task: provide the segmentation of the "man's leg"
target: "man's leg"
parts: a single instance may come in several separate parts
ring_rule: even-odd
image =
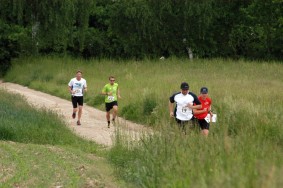
[[[72,118],[75,119],[76,117],[76,112],[78,111],[77,106],[77,98],[74,96],[72,96],[72,101],[73,109]]]
[[[110,103],[105,103],[106,114],[106,118],[108,126],[109,129],[110,127],[110,111],[112,108],[112,104]]]
[[[182,131],[186,136],[187,132],[188,121],[182,121],[181,125],[182,123]]]
[[[199,123],[201,130],[201,134],[205,136],[208,136],[209,132],[209,123],[204,119],[198,120],[199,122]]]
[[[78,97],[78,106],[79,104],[78,111],[78,118],[77,125],[81,125],[81,122],[80,122],[82,114],[83,104],[83,97]]]
[[[204,129],[203,128],[202,133],[204,136],[208,136],[209,132],[209,130],[208,129]]]
[[[76,113],[78,109],[77,108],[73,108],[72,118],[75,119],[76,117]]]
[[[184,133],[185,134],[186,134],[185,123],[185,122],[180,120],[176,118],[176,121],[178,125],[180,131]]]
[[[110,121],[110,111],[107,111],[106,113],[106,117],[107,121],[111,122]]]
[[[82,120],[81,119],[83,106],[79,106],[78,113],[78,121]]]
[[[118,106],[116,105],[114,106],[113,107],[113,116],[112,120],[115,121],[115,119],[117,116],[118,110]]]
[[[108,125],[108,128],[110,128],[110,111],[106,111],[106,117]]]

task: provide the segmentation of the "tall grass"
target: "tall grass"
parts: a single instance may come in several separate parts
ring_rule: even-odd
[[[250,107],[259,109],[262,103],[266,103],[271,95],[275,98],[268,104],[276,103],[276,98],[280,98],[280,92],[282,92],[282,64],[273,62],[256,62],[236,61],[219,59],[209,60],[200,60],[190,61],[186,59],[168,59],[164,61],[153,61],[149,60],[139,61],[132,61],[94,60],[86,61],[79,59],[49,57],[31,58],[21,59],[14,61],[12,70],[6,75],[5,80],[18,83],[36,89],[67,99],[69,99],[69,94],[67,91],[67,84],[79,68],[84,72],[83,76],[87,79],[89,90],[85,97],[88,104],[104,110],[104,102],[103,98],[100,94],[101,89],[108,81],[108,76],[112,75],[116,76],[116,80],[120,86],[122,97],[119,103],[120,109],[120,114],[128,119],[147,124],[154,124],[157,116],[163,119],[168,115],[167,109],[168,97],[174,92],[179,91],[179,86],[182,81],[187,81],[190,86],[190,90],[198,94],[200,87],[205,86],[209,87],[209,92],[213,100],[218,101],[214,105],[214,110],[218,111],[220,104],[224,101],[234,109],[233,103],[238,104],[241,102],[250,104]],[[148,108],[147,104],[149,100],[156,104]]]
[[[81,150],[93,153],[97,151],[97,146],[94,142],[86,141],[78,137],[69,129],[66,126],[62,119],[58,115],[53,112],[46,110],[37,110],[33,108],[19,95],[8,93],[0,89],[0,94],[1,98],[0,103],[0,140],[12,141],[17,142],[26,143],[56,145],[72,147],[76,148],[80,148]]]
[[[115,166],[118,175],[127,181],[133,182],[139,187],[282,187],[283,183],[281,176],[283,169],[283,163],[282,159],[283,151],[283,147],[282,128],[277,126],[271,126],[254,123],[250,125],[248,121],[245,126],[233,128],[234,132],[230,130],[230,125],[215,125],[211,127],[209,137],[205,138],[199,134],[198,129],[190,131],[189,135],[184,135],[177,129],[174,123],[165,122],[161,123],[163,127],[161,131],[150,136],[144,135],[139,142],[130,142],[127,137],[116,136],[116,144],[109,153],[108,158]]]
[[[109,153],[109,159],[116,167],[119,175],[141,187],[278,187],[282,187],[283,183],[280,177],[283,171],[282,163],[283,145],[283,129],[281,125],[283,121],[283,86],[283,65],[279,62],[254,62],[225,60],[221,59],[189,61],[185,59],[168,59],[164,61],[134,61],[116,62],[109,60],[97,60],[87,61],[46,57],[42,58],[22,59],[14,63],[12,69],[4,80],[16,82],[66,98],[69,98],[66,87],[67,83],[77,69],[82,69],[88,82],[89,91],[86,97],[88,103],[97,107],[103,109],[103,100],[99,94],[109,75],[115,75],[120,87],[123,99],[119,101],[121,115],[132,120],[151,124],[159,128],[158,133],[142,138],[140,142],[133,143],[118,135],[116,144]],[[185,136],[179,133],[174,123],[169,121],[168,102],[168,97],[174,92],[179,90],[179,86],[182,81],[187,81],[190,86],[190,90],[197,94],[201,86],[207,86],[213,102],[213,109],[218,115],[218,122],[211,125],[210,136],[206,139],[200,136],[198,130],[191,131],[189,135]]]

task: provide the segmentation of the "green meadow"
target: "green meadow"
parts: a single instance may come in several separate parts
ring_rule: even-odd
[[[119,102],[119,112],[122,117],[154,128],[157,132],[149,136],[145,134],[139,142],[132,142],[117,132],[116,143],[106,154],[106,158],[113,166],[118,177],[139,187],[283,187],[283,182],[280,176],[283,172],[283,130],[282,126],[283,118],[283,62],[259,62],[253,61],[216,59],[210,60],[197,59],[191,62],[187,59],[145,60],[141,61],[87,60],[52,57],[41,57],[39,58],[27,58],[15,60],[12,68],[5,77],[5,81],[14,82],[64,98],[69,99],[67,88],[68,83],[78,69],[83,70],[83,75],[89,85],[85,100],[89,105],[104,110],[103,97],[99,94],[102,88],[108,81],[108,76],[114,75],[121,91],[122,98]],[[182,81],[187,81],[190,86],[190,90],[198,95],[200,87],[207,86],[213,102],[212,110],[217,114],[217,122],[211,125],[210,134],[208,138],[201,137],[198,129],[192,129],[188,135],[180,134],[173,121],[169,119],[168,104],[168,97],[178,90]],[[88,143],[79,143],[86,147],[83,152],[92,152]],[[8,136],[11,128],[5,128]],[[44,142],[41,140],[36,140],[31,143]],[[59,145],[68,145],[67,141]]]

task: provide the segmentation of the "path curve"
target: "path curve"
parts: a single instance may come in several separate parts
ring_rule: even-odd
[[[115,131],[115,127],[111,126],[110,128],[107,128],[107,123],[106,121],[105,112],[99,110],[84,104],[82,117],[81,121],[82,125],[77,127],[76,120],[71,118],[72,110],[72,105],[70,101],[38,91],[13,83],[3,82],[0,79],[0,89],[3,89],[7,91],[20,94],[26,98],[29,103],[37,108],[45,108],[56,112],[63,117],[68,127],[74,131],[78,135],[88,140],[92,140],[99,144],[107,146],[111,146],[113,144],[113,140]],[[118,122],[116,126],[122,127],[122,130],[128,135],[132,136],[133,138],[137,138],[140,133],[145,131],[147,128],[143,126],[123,119],[119,117]]]

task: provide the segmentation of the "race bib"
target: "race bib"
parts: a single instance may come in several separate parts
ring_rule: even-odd
[[[177,110],[182,113],[185,114],[187,114],[189,110],[190,109],[186,106],[181,107],[181,105],[179,108],[179,105]]]
[[[187,107],[182,107],[182,113],[186,113],[188,109]]]
[[[108,96],[108,100],[110,101],[114,101],[115,97],[114,99],[114,96]]]
[[[82,90],[80,89],[79,89],[75,90],[75,92],[76,94],[81,93],[82,93]]]

